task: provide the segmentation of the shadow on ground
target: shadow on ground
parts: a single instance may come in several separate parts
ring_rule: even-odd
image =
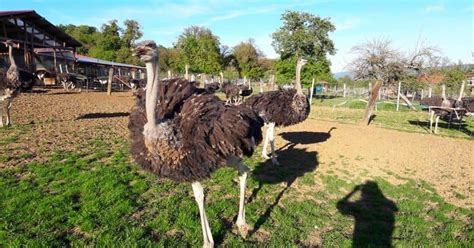
[[[290,188],[297,178],[304,176],[304,174],[314,171],[318,165],[317,152],[313,151],[306,151],[306,149],[295,148],[296,144],[292,144],[285,149],[277,151],[279,161],[280,165],[273,165],[270,160],[259,163],[253,171],[251,176],[260,184],[257,188],[253,190],[252,194],[247,202],[251,202],[258,197],[259,192],[265,184],[275,184],[286,183],[286,186],[277,195],[276,199],[270,203],[265,211],[254,224],[254,228],[250,232],[251,235],[258,231],[261,226],[268,220],[275,206],[277,206],[285,192]]]
[[[125,112],[115,112],[111,113],[88,113],[80,116],[75,120],[86,119],[91,119],[108,118],[127,117],[131,113]]]
[[[471,130],[467,128],[469,126],[465,123],[453,122],[451,124],[444,122],[438,122],[438,128],[448,129],[452,129],[457,130],[469,136],[473,136],[474,134],[474,130]],[[428,132],[430,132],[429,127],[429,121],[428,121],[408,120],[409,124],[420,127]],[[434,131],[434,126],[435,124],[433,122],[433,129]]]
[[[68,95],[75,94],[79,94],[82,92],[74,91],[66,91],[68,92],[64,91],[66,92],[58,92],[48,93],[51,95]]]
[[[331,127],[328,132],[310,132],[306,131],[298,132],[285,132],[280,134],[280,136],[284,139],[288,141],[292,144],[301,144],[306,145],[310,144],[321,143],[327,141],[331,136],[331,131],[337,128],[335,127]]]
[[[341,214],[353,217],[355,221],[353,235],[353,242],[352,247],[392,247],[391,241],[395,223],[395,215],[398,210],[397,205],[391,200],[385,197],[377,183],[373,181],[367,181],[366,183],[356,186],[353,190],[337,203],[337,208]],[[357,192],[360,192],[360,198],[354,201],[349,200],[354,197]]]

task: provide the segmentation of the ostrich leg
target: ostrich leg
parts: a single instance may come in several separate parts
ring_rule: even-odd
[[[202,185],[198,182],[193,182],[195,183],[192,183],[193,192],[195,197],[196,202],[197,202],[200,214],[200,217],[204,242],[203,247],[208,248],[214,247],[214,243],[212,235],[207,218],[204,207],[204,193]]]
[[[242,162],[240,158],[234,156],[228,157],[227,163],[232,167],[237,169],[239,174],[240,197],[239,202],[239,210],[237,218],[236,224],[242,237],[244,237],[247,235],[249,228],[246,222],[245,215],[245,192],[247,176],[250,169]]]
[[[262,150],[262,157],[265,159],[269,159],[267,152],[267,148],[270,134],[269,136],[269,134],[270,128],[268,123],[265,123],[266,129],[265,137]]]
[[[8,104],[6,110],[6,124],[7,126],[11,126],[12,125],[11,120],[10,114],[10,110],[12,106],[12,102],[10,101],[8,101]]]
[[[271,153],[272,163],[275,165],[279,165],[279,161],[278,163],[276,156],[277,157],[275,153],[274,136],[275,123],[270,123],[269,128],[269,140],[271,147]]]

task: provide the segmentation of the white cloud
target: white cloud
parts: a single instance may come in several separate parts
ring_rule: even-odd
[[[350,18],[340,22],[336,21],[336,31],[350,30],[351,29],[358,27],[361,22],[360,18]]]
[[[425,7],[425,12],[431,13],[432,12],[441,12],[445,10],[445,6],[442,4],[437,4],[433,5],[429,5]]]

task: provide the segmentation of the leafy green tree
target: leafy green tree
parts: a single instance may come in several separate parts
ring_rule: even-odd
[[[443,69],[444,78],[444,82],[448,88],[459,88],[461,84],[462,81],[465,80],[465,72],[466,72],[463,68],[461,64],[453,66],[447,67]]]
[[[297,57],[313,58],[317,60],[320,59],[325,58],[326,54],[334,55],[336,51],[333,41],[329,37],[329,33],[335,31],[335,27],[328,17],[324,19],[309,13],[292,11],[286,11],[282,16],[283,26],[279,28],[276,32],[272,34],[273,41],[272,44],[276,51],[280,56],[283,59],[296,56]]]
[[[82,43],[82,46],[77,49],[78,54],[88,54],[90,49],[97,44],[95,43],[100,35],[100,32],[98,32],[97,28],[91,26],[83,25],[76,26],[71,24],[67,24],[69,25],[59,25],[58,27],[63,31],[70,35],[81,43]]]
[[[167,48],[163,46],[159,46],[158,48],[159,52],[159,61],[160,69],[164,71],[172,70],[175,71],[179,68],[177,66],[178,60],[178,53],[177,49],[173,48]]]
[[[335,31],[335,25],[327,18],[324,19],[309,13],[292,11],[286,11],[282,16],[283,26],[278,29],[272,36],[273,40],[272,44],[277,53],[280,55],[280,59],[275,64],[275,68],[277,76],[277,80],[279,83],[291,81],[295,75],[295,67],[297,58],[303,57],[307,59],[309,63],[303,68],[302,75],[302,79],[303,83],[308,83],[313,77],[318,78],[325,78],[333,81],[330,71],[330,63],[326,56],[327,54],[334,55],[336,51],[334,43],[329,37],[329,33]]]
[[[138,58],[132,56],[131,48],[133,48],[135,43],[138,39],[142,37],[143,33],[141,32],[139,23],[134,20],[124,20],[125,29],[122,34],[121,39],[121,48],[117,52],[117,56],[116,61],[119,62],[133,64],[140,64]]]
[[[263,71],[259,63],[259,59],[263,54],[259,51],[258,51],[255,45],[255,41],[253,39],[249,39],[248,41],[240,43],[233,48],[233,54],[235,58],[237,63],[237,67],[240,77],[244,77],[245,76],[252,79],[257,79],[263,77]]]
[[[180,71],[184,71],[185,64],[189,64],[191,72],[201,73],[216,74],[220,72],[222,68],[221,63],[220,45],[219,38],[212,34],[211,30],[204,27],[192,26],[185,29],[183,33],[179,37],[175,46],[178,50],[179,56],[179,62],[177,65]]]

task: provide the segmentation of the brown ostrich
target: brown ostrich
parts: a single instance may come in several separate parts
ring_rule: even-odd
[[[271,150],[271,157],[273,164],[278,164],[276,157],[274,143],[274,130],[275,126],[281,127],[293,125],[304,121],[309,115],[310,108],[308,100],[302,90],[300,77],[302,67],[308,62],[304,59],[297,59],[295,87],[286,89],[282,88],[278,90],[265,92],[250,97],[242,104],[253,109],[262,116],[267,127],[262,153],[263,158],[268,159],[267,150],[268,142],[270,142]]]
[[[425,109],[430,111],[430,130],[432,130],[433,122],[435,123],[434,133],[437,133],[439,119],[442,119],[446,121],[451,122],[452,120],[461,121],[464,116],[473,113],[474,109],[474,97],[462,97],[463,90],[464,84],[461,88],[460,93],[458,99],[452,99],[446,97],[446,92],[445,85],[442,85],[442,96],[437,96],[425,98],[420,101],[420,103]]]
[[[222,86],[222,91],[225,93],[226,97],[226,103],[229,104],[234,104],[238,102],[240,90],[241,90],[238,85],[233,84],[230,82],[224,82]]]
[[[240,185],[240,197],[238,217],[236,223],[241,233],[245,235],[248,228],[246,223],[244,206],[246,181],[248,168],[241,160],[242,155],[250,156],[254,153],[255,144],[261,142],[263,121],[252,109],[240,106],[232,106],[226,105],[217,97],[196,87],[194,82],[190,82],[186,79],[178,78],[160,82],[157,47],[154,41],[145,41],[138,44],[134,52],[146,64],[147,72],[147,84],[144,96],[138,97],[137,102],[130,114],[129,126],[132,142],[131,150],[133,159],[145,169],[163,178],[167,178],[177,182],[184,182],[191,183],[195,198],[199,209],[205,247],[212,247],[214,243],[204,207],[204,191],[200,182],[209,178],[212,172],[221,167],[228,165],[237,169],[239,173]]]
[[[30,91],[37,79],[36,76],[29,72],[18,68],[14,59],[13,52],[13,47],[16,44],[9,40],[8,40],[3,43],[8,47],[10,66],[7,71],[1,71],[0,74],[0,127],[4,127],[3,118],[5,111],[6,121],[5,125],[10,126],[12,124],[10,115],[10,111],[12,106],[13,100],[20,92]]]

